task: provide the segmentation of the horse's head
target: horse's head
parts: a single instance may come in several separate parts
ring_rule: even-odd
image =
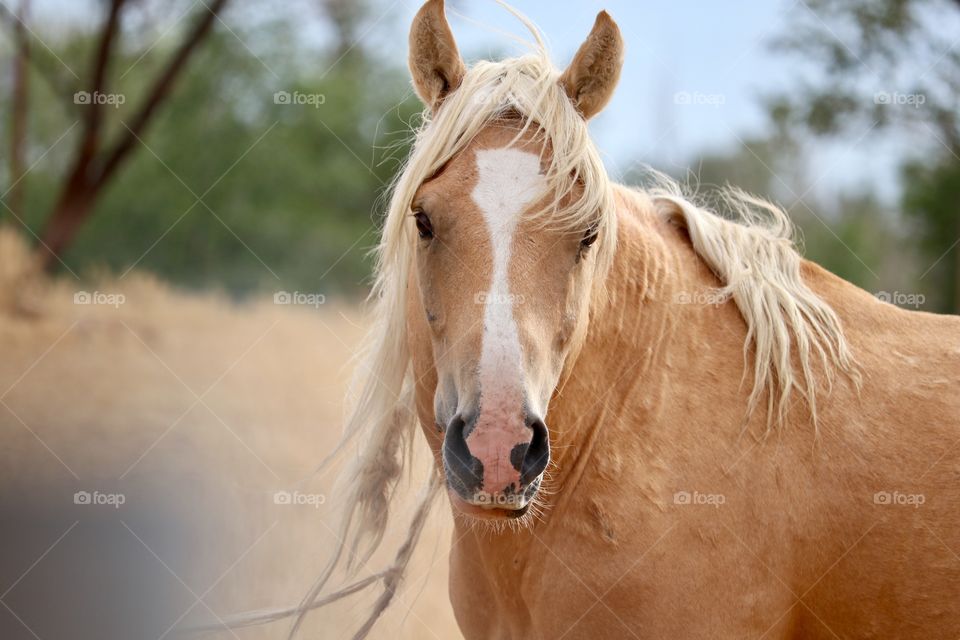
[[[438,459],[442,461],[452,501],[464,513],[494,517],[522,516],[538,490],[550,458],[550,434],[545,422],[549,402],[565,371],[583,343],[596,281],[604,273],[597,252],[612,245],[612,217],[598,210],[609,205],[609,187],[592,185],[602,167],[586,136],[586,121],[607,103],[618,79],[623,47],[616,24],[603,12],[570,66],[562,75],[519,58],[508,65],[483,63],[466,70],[444,16],[442,0],[430,0],[417,14],[410,35],[410,66],[417,93],[434,114],[419,142],[450,150],[413,188],[408,212],[409,242],[414,244],[407,297],[408,339],[417,377],[418,411]]]

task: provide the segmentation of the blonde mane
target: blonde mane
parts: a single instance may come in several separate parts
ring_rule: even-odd
[[[350,462],[340,476],[337,493],[345,505],[338,533],[339,542],[331,560],[298,607],[245,614],[228,620],[230,626],[247,626],[295,616],[289,637],[294,637],[308,611],[378,583],[383,589],[371,614],[355,638],[364,637],[392,599],[416,545],[428,511],[444,485],[439,472],[433,469],[414,513],[409,532],[390,567],[321,598],[321,593],[338,566],[351,578],[381,544],[388,523],[390,503],[411,450],[417,424],[411,356],[406,341],[406,289],[414,257],[413,227],[407,218],[416,189],[469,144],[484,127],[503,119],[521,118],[523,131],[531,130],[550,145],[546,179],[553,201],[537,214],[548,224],[580,229],[597,228],[597,282],[603,283],[616,251],[617,221],[614,188],[588,132],[587,125],[557,82],[561,73],[552,65],[538,29],[524,17],[507,7],[532,33],[536,43],[532,54],[497,62],[481,61],[473,65],[436,114],[425,113],[409,157],[394,183],[376,255],[375,281],[371,295],[373,323],[358,361],[355,382],[348,403],[343,439],[334,453],[349,452]],[[748,323],[748,345],[755,347],[755,385],[749,401],[751,412],[767,388],[773,404],[775,384],[781,413],[792,390],[797,389],[815,408],[810,356],[848,368],[851,361],[836,315],[801,282],[799,272],[800,258],[786,238],[789,225],[782,211],[762,204],[774,224],[756,225],[757,218],[746,205],[760,202],[742,197],[736,206],[746,224],[735,224],[696,207],[669,186],[651,193],[662,203],[673,203],[688,229],[696,251],[718,275]],[[789,356],[795,343],[803,375],[795,377]],[[560,201],[577,185],[583,196],[564,207]]]
[[[711,298],[718,301],[732,299],[747,325],[747,334],[744,344],[744,381],[752,371],[753,383],[744,417],[744,428],[766,393],[767,434],[774,426],[786,424],[792,393],[797,392],[806,402],[814,428],[818,432],[816,397],[818,380],[814,370],[821,372],[823,385],[828,394],[838,371],[847,376],[859,387],[860,375],[843,333],[840,320],[832,308],[804,283],[801,274],[802,259],[794,244],[794,227],[785,211],[772,203],[735,188],[722,189],[719,194],[726,218],[693,203],[672,179],[654,172],[655,185],[646,191],[659,213],[675,221],[687,230],[695,252],[723,283]],[[799,365],[799,373],[794,365],[794,357]]]

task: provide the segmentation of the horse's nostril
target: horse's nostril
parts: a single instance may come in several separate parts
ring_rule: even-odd
[[[549,461],[549,440],[547,427],[542,420],[535,418],[529,421],[529,426],[533,432],[532,438],[523,456],[520,466],[520,480],[523,485],[528,485],[539,477],[545,469]]]
[[[482,487],[483,467],[482,463],[471,454],[464,435],[466,424],[462,417],[458,414],[453,418],[448,426],[444,440],[443,457],[449,480],[457,484],[459,488],[466,494],[470,494]]]

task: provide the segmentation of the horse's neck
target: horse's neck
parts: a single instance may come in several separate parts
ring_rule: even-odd
[[[574,493],[569,490],[586,475],[608,473],[613,477],[627,471],[617,466],[609,451],[595,460],[594,452],[600,439],[621,445],[642,439],[647,450],[670,445],[674,427],[666,423],[671,404],[690,402],[698,391],[677,384],[678,374],[689,378],[691,387],[706,368],[741,367],[745,327],[732,304],[720,310],[709,305],[681,304],[685,299],[719,286],[719,281],[694,252],[684,231],[654,210],[653,203],[642,194],[617,187],[619,223],[617,255],[608,278],[606,302],[594,312],[587,340],[565,383],[552,401],[548,421],[555,436],[553,480],[562,487],[553,498],[561,503]],[[710,353],[705,353],[703,345],[708,343]]]

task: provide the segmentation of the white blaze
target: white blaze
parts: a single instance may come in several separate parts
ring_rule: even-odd
[[[517,328],[513,313],[514,298],[509,289],[509,266],[515,230],[520,216],[527,207],[544,193],[546,181],[540,170],[540,160],[538,155],[508,147],[476,151],[476,161],[479,177],[471,196],[483,214],[491,242],[493,267],[490,288],[485,297],[484,326],[479,371],[482,399],[481,421],[496,424],[514,421],[522,407],[522,355]]]

